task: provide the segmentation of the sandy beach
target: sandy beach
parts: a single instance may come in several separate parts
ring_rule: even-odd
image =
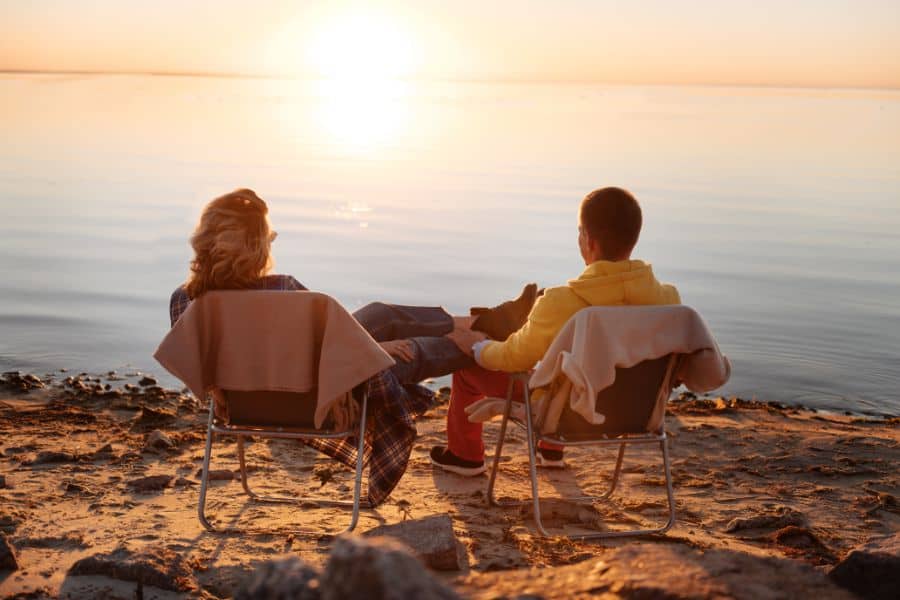
[[[601,542],[572,542],[562,537],[538,538],[527,510],[489,508],[484,499],[487,477],[464,478],[434,470],[426,454],[432,445],[444,441],[445,392],[442,403],[418,421],[419,437],[404,478],[384,506],[362,513],[356,534],[381,526],[448,514],[461,548],[459,569],[433,574],[462,597],[767,597],[854,597],[827,575],[852,549],[868,541],[900,532],[900,419],[831,414],[735,399],[673,396],[667,419],[676,488],[677,523],[665,536]],[[106,597],[232,597],[265,562],[295,556],[316,569],[326,564],[333,542],[319,533],[344,527],[347,513],[332,508],[252,504],[242,495],[233,440],[220,441],[212,462],[218,478],[211,486],[208,512],[218,526],[251,528],[245,535],[207,533],[195,517],[206,412],[191,395],[161,388],[141,373],[82,375],[59,373],[46,379],[5,376],[0,391],[0,529],[14,553],[17,570],[0,568],[0,598]],[[545,523],[555,533],[576,533],[592,526],[613,529],[665,521],[664,487],[658,454],[636,448],[626,454],[623,480],[610,502],[589,506],[553,501],[545,505]],[[257,441],[248,446],[251,477],[260,491],[349,497],[353,473],[308,448],[284,441]],[[151,551],[181,570],[168,590],[90,572],[69,571],[77,561],[123,548],[130,552]],[[541,474],[544,493],[603,492],[614,463],[613,450],[575,449],[567,452],[568,469]],[[504,454],[499,487],[501,496],[525,498],[528,484],[524,436],[516,430]],[[498,421],[485,426],[489,453],[499,428]]]

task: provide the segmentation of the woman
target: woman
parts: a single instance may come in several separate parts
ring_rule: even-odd
[[[193,299],[210,290],[231,289],[254,289],[295,291],[308,289],[291,275],[269,274],[273,267],[271,245],[277,235],[269,226],[267,204],[250,189],[239,189],[214,200],[205,207],[190,242],[195,252],[187,282],[174,291],[170,300],[170,319],[173,326]],[[412,384],[428,378],[446,375],[456,370],[474,365],[473,359],[461,351],[447,335],[458,329],[491,330],[490,325],[501,321],[513,332],[523,322],[534,301],[534,294],[526,292],[518,299],[492,309],[482,309],[478,317],[453,317],[440,307],[419,307],[394,305],[378,302],[369,304],[353,313],[354,317],[398,363],[389,370],[400,384]],[[495,331],[493,337],[504,336],[502,331]]]
[[[480,323],[488,327],[524,319],[531,307],[528,296],[494,309],[486,309],[476,317],[452,317],[441,308],[400,306],[381,303],[370,304],[355,312],[354,317],[386,351],[397,359],[393,367],[367,380],[367,394],[372,412],[367,429],[366,442],[371,451],[369,462],[368,501],[375,507],[386,499],[405,471],[416,435],[414,418],[432,406],[433,392],[415,383],[429,377],[445,375],[475,363],[445,334]],[[173,326],[192,300],[211,290],[244,289],[297,291],[307,289],[291,275],[272,275],[271,244],[277,235],[269,227],[267,204],[249,189],[240,189],[213,200],[205,207],[190,242],[195,252],[187,282],[175,290],[170,299],[170,319]],[[315,439],[306,443],[352,467],[356,459],[356,443],[352,440]],[[495,327],[494,336],[502,336],[504,331]]]
[[[254,289],[295,291],[308,289],[291,275],[270,274],[274,263],[270,251],[277,234],[269,226],[267,204],[250,189],[240,189],[213,200],[205,208],[190,242],[195,252],[187,282],[174,291],[170,300],[170,319],[173,326],[193,299],[210,290],[231,289]],[[437,377],[474,364],[445,334],[451,333],[455,327],[469,328],[474,317],[453,317],[441,308],[401,306],[377,302],[364,306],[353,315],[367,331],[397,362],[391,371],[399,383],[406,384],[418,382],[430,377]]]

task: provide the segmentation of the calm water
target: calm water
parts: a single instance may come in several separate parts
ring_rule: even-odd
[[[645,229],[635,255],[653,264],[659,278],[678,284],[684,301],[703,313],[735,367],[727,393],[836,409],[900,415],[900,93],[706,88],[449,84],[414,87],[191,78],[19,76],[0,78],[0,368],[47,372],[63,367],[94,372],[126,368],[161,373],[150,354],[166,331],[168,294],[185,276],[190,255],[187,238],[205,200],[236,187],[252,187],[271,204],[277,268],[355,308],[371,300],[444,305],[457,312],[515,295],[525,281],[559,284],[581,272],[576,246],[576,206],[586,191],[610,183],[630,188],[644,204]]]

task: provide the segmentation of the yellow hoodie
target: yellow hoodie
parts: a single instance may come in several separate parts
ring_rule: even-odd
[[[675,286],[658,282],[654,276],[650,265],[638,260],[629,260],[613,262],[601,260],[588,265],[578,279],[571,280],[564,286],[549,288],[537,300],[529,315],[525,325],[503,342],[492,342],[482,347],[479,363],[487,369],[513,372],[530,370],[545,353],[561,328],[577,311],[588,306],[609,305],[649,305],[680,304],[680,298]]]

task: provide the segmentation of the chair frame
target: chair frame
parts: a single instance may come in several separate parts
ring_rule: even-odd
[[[529,384],[530,373],[519,372],[511,374],[505,405],[486,494],[488,505],[501,507],[522,506],[527,504],[527,500],[500,501],[493,495],[508,424],[510,420],[526,430],[528,441],[528,455],[534,518],[536,526],[542,536],[551,537],[541,521],[539,486],[536,465],[536,448],[539,441],[565,446],[585,446],[594,445],[619,447],[615,468],[609,488],[604,494],[597,496],[561,497],[545,497],[544,499],[559,499],[583,502],[609,499],[616,488],[620,474],[626,445],[658,444],[662,453],[668,504],[668,521],[660,527],[622,531],[606,531],[565,536],[572,540],[583,540],[640,536],[666,533],[674,524],[676,519],[673,484],[667,438],[664,421],[657,433],[635,434],[619,434],[614,437],[588,440],[568,441],[535,432],[531,407]],[[511,416],[515,383],[521,383],[524,391],[525,423]],[[672,355],[666,369],[666,373],[660,388],[660,395],[669,384],[678,360],[678,355]]]
[[[232,426],[219,421],[215,416],[215,400],[210,396],[205,452],[202,469],[201,484],[198,506],[198,517],[205,530],[216,533],[224,533],[236,530],[218,530],[206,519],[205,508],[208,487],[211,456],[214,435],[227,435],[236,436],[240,469],[241,482],[244,492],[255,502],[293,504],[305,502],[313,502],[326,506],[351,507],[352,511],[350,523],[346,529],[329,535],[336,535],[352,532],[357,525],[360,507],[371,508],[369,501],[361,501],[361,488],[364,463],[364,442],[367,407],[367,396],[363,392],[361,400],[361,409],[358,429],[352,428],[339,432],[327,432],[310,428],[290,428],[275,426],[271,428],[251,426]],[[250,436],[264,438],[291,439],[344,439],[353,435],[358,434],[359,444],[352,501],[347,501],[307,497],[262,496],[252,491],[249,485],[245,459],[244,438]]]

